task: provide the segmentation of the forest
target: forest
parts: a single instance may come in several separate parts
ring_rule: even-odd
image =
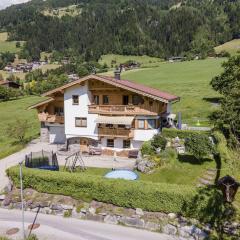
[[[164,58],[172,56],[186,56],[190,54],[198,55],[203,57],[209,55],[213,52],[213,47],[235,38],[240,38],[240,0],[215,0],[211,1],[207,0],[187,0],[183,1],[175,0],[89,0],[49,0],[45,1],[33,0],[33,1],[15,6],[12,6],[4,10],[0,11],[0,30],[9,32],[9,40],[26,41],[20,56],[25,58],[38,59],[41,51],[50,52],[63,52],[67,55],[77,55],[82,57],[86,61],[95,61],[99,59],[101,55],[111,53],[126,55],[146,55]],[[76,5],[80,10],[78,15],[74,16],[70,13],[61,17],[57,16],[48,16],[44,14],[44,10],[63,8],[71,5]]]

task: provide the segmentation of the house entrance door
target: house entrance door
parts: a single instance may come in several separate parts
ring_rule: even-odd
[[[85,138],[81,138],[80,141],[80,150],[83,152],[88,152],[89,150],[89,140]]]

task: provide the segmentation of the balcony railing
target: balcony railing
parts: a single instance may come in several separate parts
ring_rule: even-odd
[[[98,135],[101,136],[119,137],[122,137],[133,138],[133,131],[130,129],[113,128],[98,128]]]
[[[137,106],[129,105],[89,105],[89,113],[100,114],[107,114],[126,115],[141,115],[143,114],[152,115],[154,116],[158,114],[147,110],[143,109]]]
[[[53,114],[43,113],[39,113],[38,116],[39,121],[43,122],[54,123],[64,124],[64,116],[61,116]]]

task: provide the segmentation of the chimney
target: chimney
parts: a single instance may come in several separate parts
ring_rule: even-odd
[[[114,71],[114,78],[117,80],[121,80],[121,70],[117,69]]]

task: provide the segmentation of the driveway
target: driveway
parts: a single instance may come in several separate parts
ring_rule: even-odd
[[[44,150],[46,151],[50,151],[57,152],[60,147],[60,146],[56,144],[52,144],[41,142],[37,139],[31,142],[22,150],[7,157],[0,160],[0,193],[8,183],[9,181],[7,176],[6,175],[6,169],[13,166],[17,165],[20,162],[25,159],[25,155],[29,154],[31,152],[36,152]],[[111,168],[132,169],[135,165],[135,160],[126,158],[119,158],[119,157],[114,160],[114,158],[113,157],[105,156],[83,156],[84,165],[88,167]],[[58,159],[59,165],[64,165],[66,156],[60,155],[58,155]]]
[[[30,153],[31,152],[36,152],[40,151],[44,149],[46,151],[57,151],[57,145],[52,145],[48,143],[45,143],[41,142],[37,139],[29,143],[25,148],[20,151],[13,154],[5,158],[1,159],[0,160],[0,193],[8,183],[9,181],[5,171],[10,167],[17,165],[20,162],[25,159],[25,155]]]
[[[38,214],[36,222],[40,224],[40,227],[32,231],[39,237],[40,240],[50,240],[54,239],[63,240],[67,239],[70,240],[147,240],[175,240],[179,238],[164,234],[151,232],[143,230],[115,225],[90,221],[71,218],[65,218],[58,216]],[[16,210],[12,210],[0,209],[0,235],[5,233],[7,229],[17,227],[21,230],[21,211]],[[30,212],[25,212],[25,229],[31,223],[33,222],[36,213]],[[19,239],[21,231],[17,233],[15,238]]]

